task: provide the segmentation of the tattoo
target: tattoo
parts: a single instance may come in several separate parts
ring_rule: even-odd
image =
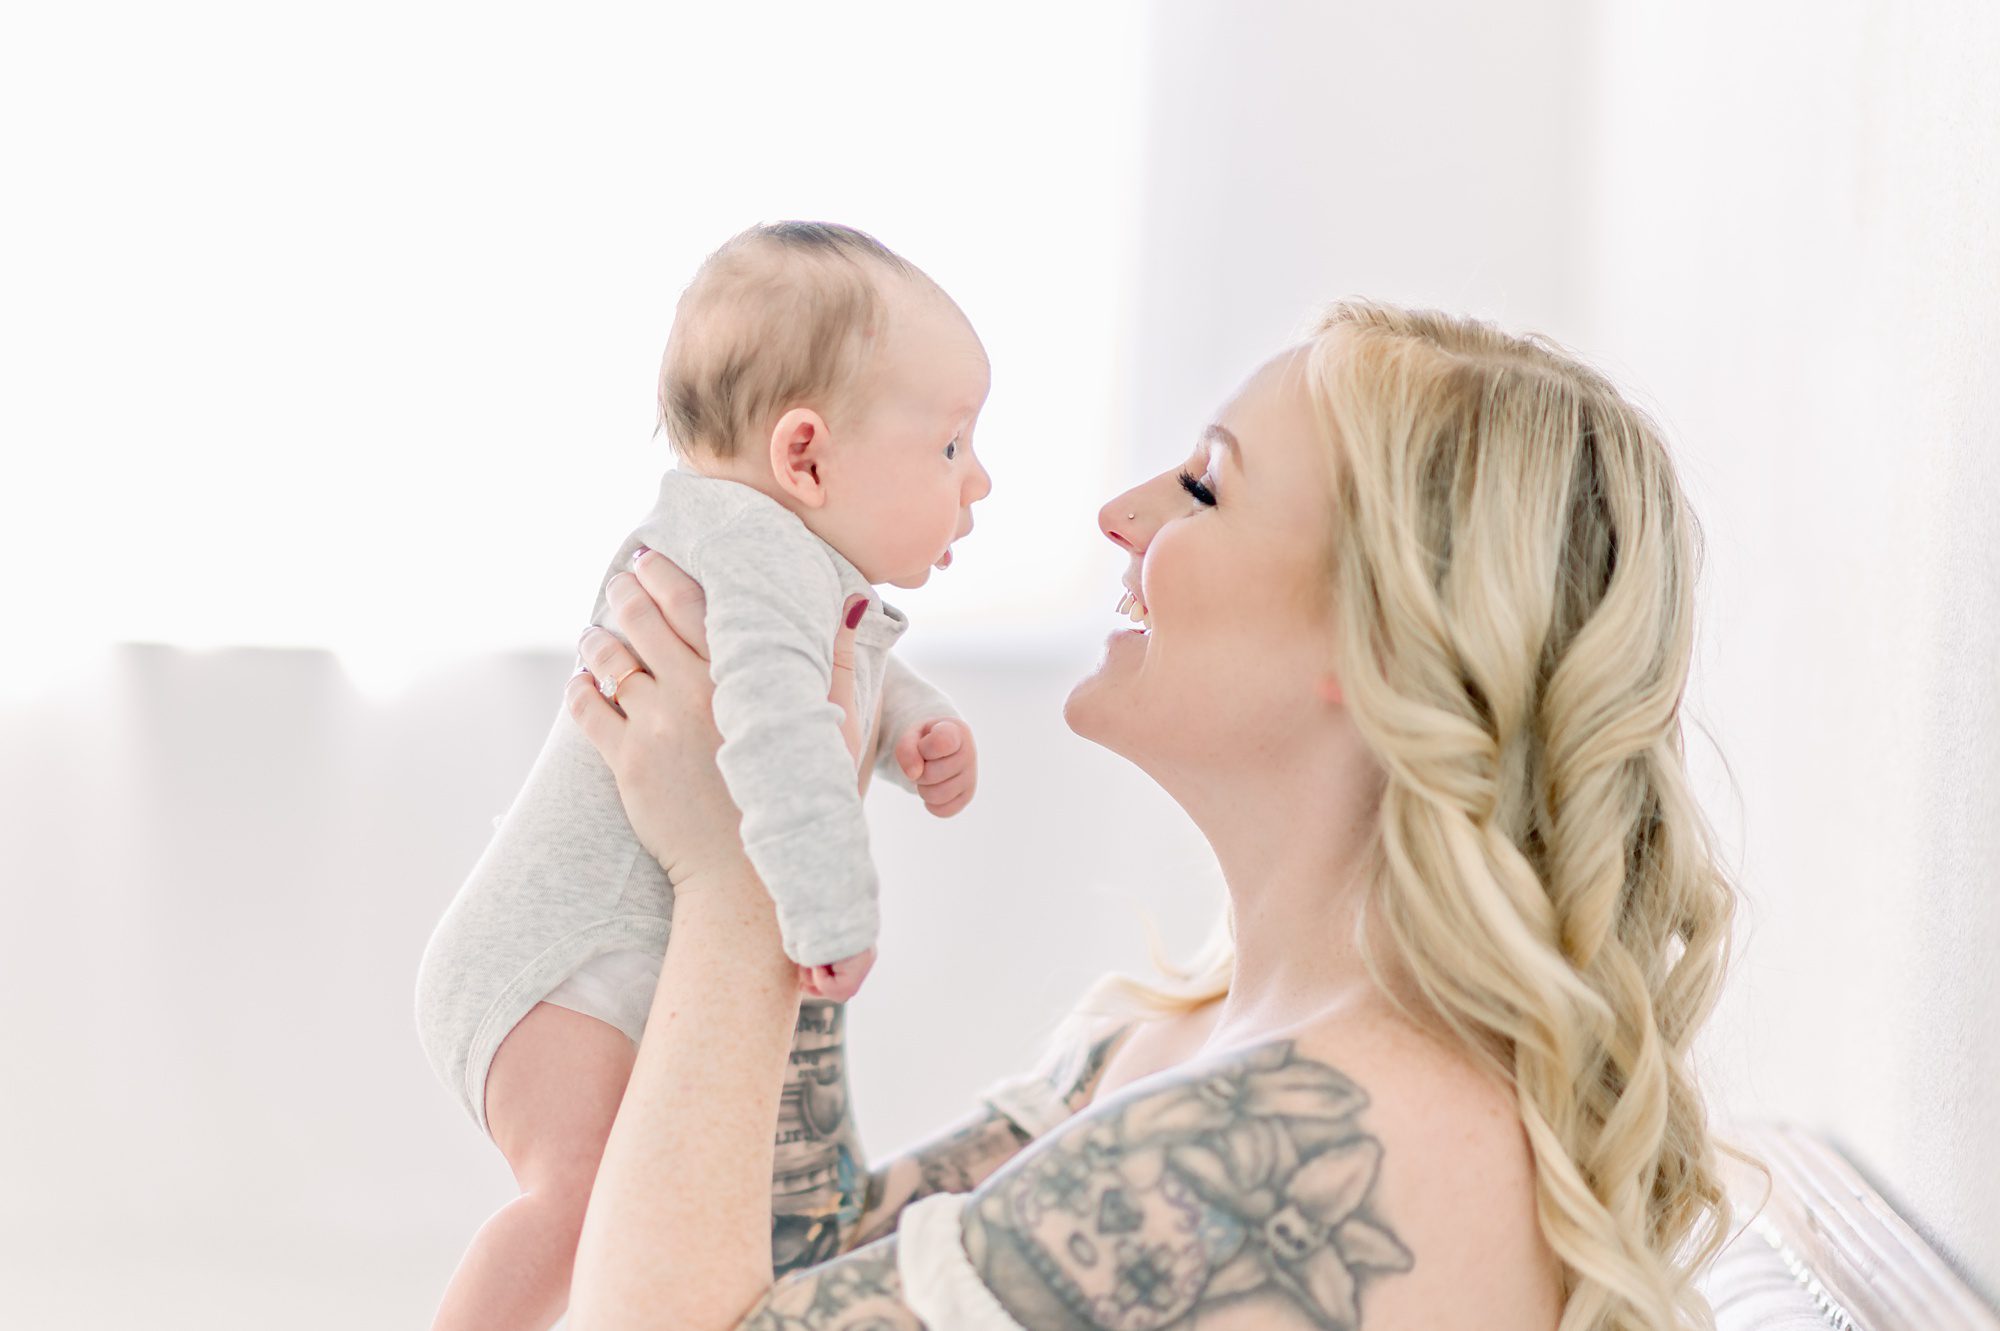
[[[1355,1083],[1334,1068],[1296,1055],[1292,1041],[1280,1041],[1227,1057],[1187,1076],[1139,1083],[1022,1154],[975,1196],[965,1213],[967,1254],[1001,1304],[1024,1326],[1099,1331],[1187,1331],[1226,1306],[1273,1326],[1353,1331],[1360,1326],[1360,1294],[1378,1274],[1412,1270],[1414,1258],[1371,1205],[1383,1147],[1357,1122],[1369,1099]]]
[[[841,1004],[807,999],[801,1005],[779,1108],[772,1193],[773,1226],[772,1251],[774,1271],[779,1274],[821,1263],[840,1251],[842,1234],[851,1230],[862,1213],[863,1178],[858,1139],[849,1110],[844,1043],[845,1008]]]
[[[799,1272],[773,1287],[740,1325],[740,1331],[926,1331],[922,1323],[903,1302],[903,1290],[897,1270],[895,1240],[890,1240],[810,1271]]]
[[[857,1247],[895,1233],[904,1206],[938,1192],[968,1192],[1021,1150],[1031,1138],[1006,1116],[990,1111],[875,1173],[869,1178],[862,1224],[852,1241]]]
[[[903,1207],[937,1192],[970,1192],[1033,1141],[1030,1134],[1002,1113],[990,1110],[881,1170],[869,1178],[862,1225],[852,1242],[856,1247],[895,1233]],[[1058,1096],[1073,1113],[1089,1102],[1114,1050],[1133,1027],[1130,1023],[1061,1059],[1044,1075]]]
[[[1052,1080],[1064,1102],[1073,1113],[1078,1112],[1089,1103],[1108,1064],[1113,1051],[1133,1028],[1129,1023],[1097,1041],[1086,1049],[1081,1059],[1071,1064],[1060,1065],[1052,1076]]]

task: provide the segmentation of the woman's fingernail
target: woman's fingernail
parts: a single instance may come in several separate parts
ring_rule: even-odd
[[[639,566],[641,560],[649,551],[649,547],[642,544],[631,554],[629,562],[631,567],[635,569]]]
[[[607,599],[613,603],[620,603],[634,594],[636,589],[636,583],[631,574],[621,572],[609,580],[606,591]]]
[[[846,619],[846,627],[852,629],[857,626],[868,608],[869,603],[865,598],[858,601],[849,609]]]

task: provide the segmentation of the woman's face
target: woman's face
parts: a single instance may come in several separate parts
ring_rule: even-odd
[[[1151,628],[1134,623],[1110,636],[1100,666],[1072,689],[1063,712],[1072,730],[1128,757],[1159,779],[1181,770],[1229,768],[1280,761],[1310,737],[1332,666],[1323,561],[1329,538],[1330,450],[1318,436],[1304,380],[1305,348],[1285,351],[1254,373],[1180,462],[1109,501],[1098,513],[1100,530],[1130,556],[1123,580]]]

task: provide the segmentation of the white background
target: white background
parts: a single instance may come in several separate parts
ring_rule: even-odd
[[[1990,67],[2000,22],[1978,3],[1793,5],[1124,3],[1094,5],[763,7],[61,6],[0,28],[7,242],[0,259],[0,881],[10,925],[0,946],[0,1322],[86,1327],[422,1325],[471,1230],[510,1193],[504,1166],[423,1065],[409,1012],[416,956],[544,735],[601,567],[666,461],[651,427],[652,380],[675,294],[703,252],[760,217],[825,216],[867,227],[938,277],[978,324],[996,368],[980,444],[997,485],[951,572],[908,594],[910,656],[955,694],[983,737],[983,794],[962,818],[938,824],[891,788],[870,800],[887,917],[881,965],[851,1012],[858,1108],[871,1152],[886,1153],[962,1112],[1099,971],[1144,966],[1142,910],[1183,950],[1218,909],[1214,864],[1186,821],[1140,774],[1062,728],[1058,704],[1110,625],[1120,561],[1093,526],[1099,502],[1176,455],[1229,389],[1330,299],[1353,292],[1454,308],[1556,335],[1605,368],[1666,422],[1709,540],[1689,757],[1748,897],[1738,969],[1702,1056],[1720,1116],[1797,1119],[1827,1133],[1984,1289],[2000,1289],[2000,896],[2000,94]]]

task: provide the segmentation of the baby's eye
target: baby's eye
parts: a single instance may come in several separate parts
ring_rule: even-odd
[[[946,444],[944,452],[947,460],[951,460],[955,458],[956,453],[958,446],[959,439],[955,438]]]

